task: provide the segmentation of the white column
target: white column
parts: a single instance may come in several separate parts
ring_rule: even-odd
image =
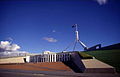
[[[53,63],[54,61],[54,53],[53,55]]]
[[[53,53],[52,55],[52,63],[53,61]]]
[[[53,53],[53,63],[55,60],[54,54]]]
[[[30,60],[30,56],[26,56],[26,62],[28,62],[29,64]]]
[[[49,56],[49,60],[51,63],[51,53]]]
[[[54,62],[54,54],[52,54],[52,62]]]
[[[47,62],[49,62],[49,54],[47,54]]]
[[[56,54],[54,54],[54,62],[56,62]]]

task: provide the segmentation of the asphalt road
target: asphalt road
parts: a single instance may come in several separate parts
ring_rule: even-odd
[[[4,69],[0,69],[0,77],[120,77],[120,74],[115,73],[117,74],[109,73],[79,73],[69,72],[65,71],[67,72],[55,71],[50,72],[52,71],[32,71],[18,70]]]

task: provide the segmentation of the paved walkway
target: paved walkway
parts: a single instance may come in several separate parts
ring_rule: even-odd
[[[84,64],[86,68],[115,68],[111,66],[96,59],[85,59],[81,61],[84,63]]]
[[[85,72],[94,73],[115,73],[115,68],[111,66],[96,59],[86,59],[82,60],[82,61],[86,68]]]

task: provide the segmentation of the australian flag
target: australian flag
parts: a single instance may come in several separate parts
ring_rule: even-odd
[[[71,27],[73,28],[77,26],[77,24],[75,24]]]

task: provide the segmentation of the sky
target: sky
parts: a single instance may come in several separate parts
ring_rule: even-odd
[[[39,53],[45,51],[62,52],[70,43],[74,43],[75,37],[75,29],[71,27],[74,24],[78,24],[78,28],[79,34],[80,39],[86,46],[91,47],[97,44],[102,44],[102,46],[106,46],[111,45],[116,43],[120,43],[120,15],[120,0],[43,0],[35,1],[31,0],[23,1],[25,0],[20,1],[16,1],[12,0],[14,1],[0,1],[0,41],[10,41],[15,44],[19,45],[21,49],[19,50],[23,50],[32,53]],[[75,51],[76,50],[82,51],[83,49],[81,45],[77,44]],[[67,51],[71,51],[73,50],[73,46],[72,44],[68,50],[67,48]]]

